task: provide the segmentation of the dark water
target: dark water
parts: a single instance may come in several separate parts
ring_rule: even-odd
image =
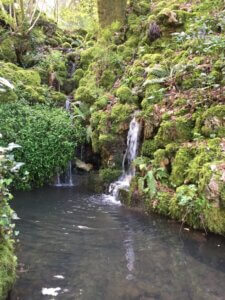
[[[120,300],[169,299],[173,300],[200,299],[225,299],[225,246],[224,239],[212,236],[206,240],[200,233],[194,233],[186,232],[179,236],[180,225],[170,222],[163,218],[152,216],[148,217],[140,213],[128,210],[120,206],[107,203],[102,196],[95,195],[89,190],[87,178],[76,178],[77,184],[74,188],[59,188],[49,187],[31,192],[19,193],[15,196],[14,206],[21,220],[17,220],[17,228],[20,232],[20,245],[18,251],[20,266],[19,278],[12,293],[11,299],[32,300],[50,299],[69,300]],[[43,295],[43,293],[56,292],[57,296]],[[56,290],[49,290],[49,288],[59,288]]]

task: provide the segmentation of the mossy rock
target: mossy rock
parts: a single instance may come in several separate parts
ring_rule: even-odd
[[[115,81],[116,77],[115,72],[111,70],[105,70],[102,75],[99,81],[99,85],[107,89],[111,89]]]
[[[9,102],[13,101],[13,102],[17,100],[18,98],[15,92],[13,91],[15,90],[8,89],[7,91],[3,92],[0,91],[0,103],[3,102]]]
[[[47,44],[53,47],[57,47],[59,44],[59,43],[56,39],[52,38],[48,38],[46,42]]]
[[[107,95],[105,95],[101,97],[95,101],[94,105],[92,105],[91,109],[91,113],[93,113],[95,111],[103,109],[107,106],[109,100]]]
[[[123,131],[123,129],[127,130],[129,126],[130,118],[131,120],[131,115],[135,108],[135,107],[131,106],[133,105],[117,103],[112,108],[110,116],[110,120],[112,121],[112,128],[116,133],[120,132],[120,130]]]
[[[7,38],[2,41],[1,40],[0,49],[0,60],[5,60],[3,61],[15,63],[17,62],[17,59],[14,46],[14,42],[12,38]]]
[[[71,48],[71,44],[69,42],[65,42],[62,44],[62,48],[69,49]]]
[[[73,77],[74,82],[75,80],[76,86],[80,86],[79,85],[80,80],[84,77],[84,71],[82,69],[78,69],[74,72]]]
[[[81,64],[83,68],[84,69],[86,70],[91,62],[93,61],[96,54],[97,49],[95,48],[97,47],[91,47],[87,49],[82,51],[81,54]]]
[[[158,149],[158,150],[154,152],[154,155],[153,166],[157,168],[166,168],[169,164],[169,159],[167,155],[167,151],[164,149]]]
[[[31,69],[23,69],[11,63],[8,63],[0,62],[0,77],[2,77],[10,81],[11,83],[16,84],[21,84],[21,83],[25,85],[40,86],[41,81],[39,73],[35,70]]]
[[[143,144],[142,143],[141,154],[144,156],[152,158],[154,156],[154,152],[157,150],[158,146],[155,140],[153,139],[149,140],[145,140]]]
[[[218,106],[213,106],[206,110],[198,119],[197,118],[195,131],[199,132],[208,137],[212,136],[225,137],[225,105],[216,105]]]
[[[130,205],[131,197],[130,193],[128,189],[119,189],[118,198],[123,205],[124,203],[124,205],[129,207]]]
[[[225,235],[225,209],[221,209],[217,207],[210,206],[206,208],[203,213],[204,217],[204,223],[205,227],[209,229],[210,231],[215,233],[218,234]]]
[[[5,241],[7,240],[1,240],[0,247],[0,260],[1,264],[0,273],[0,299],[3,299],[2,300],[7,298],[8,293],[12,288],[16,278],[16,268],[17,262],[16,257],[14,254],[14,248],[11,240]]]
[[[194,156],[193,150],[192,149],[187,147],[182,147],[184,148],[180,148],[176,154],[175,158],[172,163],[172,172],[170,178],[172,185],[176,187],[181,185],[184,184],[186,176],[187,176],[187,172],[189,164],[193,158]]]
[[[199,193],[203,194],[204,196],[214,204],[214,207],[225,208],[225,165],[224,160],[222,161],[212,161],[214,162],[204,164],[200,172],[199,177]]]
[[[223,144],[221,139],[218,138],[210,140],[200,143],[197,148],[196,146],[195,152],[196,152],[194,159],[190,162],[188,169],[187,176],[187,180],[194,183],[198,182],[200,173],[204,165],[211,162],[215,161],[224,160],[225,156],[222,149],[223,149]]]
[[[87,86],[80,86],[75,92],[74,98],[75,96],[76,101],[80,101],[89,105],[93,104],[98,97],[99,95],[98,90],[95,88],[94,88]]]
[[[154,204],[150,205],[153,207],[151,209],[155,212],[159,213],[163,215],[168,216],[170,212],[169,208],[170,202],[170,201],[172,197],[171,193],[162,191],[159,191],[156,196],[155,205]]]
[[[51,91],[51,98],[53,102],[54,103],[58,105],[65,105],[66,97],[67,99],[66,95],[60,92],[55,91]]]
[[[73,78],[67,78],[69,79],[65,79],[63,83],[62,90],[68,95],[73,92],[74,89],[77,88],[78,85],[76,80]]]
[[[161,61],[162,63],[163,56],[160,54],[157,53],[153,54],[146,54],[142,57],[142,61],[146,64],[148,65],[152,65],[159,64]]]
[[[109,184],[117,180],[121,174],[121,170],[109,168],[104,168],[106,169],[101,169],[99,173],[100,177],[100,179],[101,179],[103,183]]]
[[[202,220],[202,212],[207,206],[207,201],[204,200],[199,198],[197,193],[197,189],[195,185],[182,185],[176,189],[176,192],[170,202],[169,207],[170,216],[175,219],[186,223],[196,229],[202,229],[204,228],[204,224]]]
[[[124,85],[123,85],[117,89],[116,94],[116,95],[119,99],[122,104],[128,103],[132,104],[133,102],[134,104],[137,99],[137,97],[133,95],[131,90],[128,86]]]
[[[163,147],[170,143],[175,142],[181,142],[190,141],[192,138],[192,134],[193,124],[192,120],[188,119],[184,117],[179,117],[175,119],[177,120],[163,121],[161,124],[158,132],[155,138],[155,139],[158,144],[158,145]]]

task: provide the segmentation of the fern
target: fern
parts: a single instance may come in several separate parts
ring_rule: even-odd
[[[147,79],[144,83],[143,85],[144,87],[148,85],[159,84],[164,83],[166,82],[168,78],[156,78],[152,79]]]
[[[149,194],[151,199],[155,196],[157,191],[156,182],[153,171],[152,170],[150,171],[146,174],[145,178],[147,182],[147,188],[144,189],[145,192]]]

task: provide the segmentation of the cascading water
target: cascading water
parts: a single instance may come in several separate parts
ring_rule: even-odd
[[[132,178],[135,174],[135,168],[132,164],[136,157],[137,157],[139,140],[140,132],[140,125],[137,121],[135,116],[131,122],[129,128],[127,139],[127,147],[126,151],[124,155],[122,166],[123,170],[123,172],[119,180],[111,184],[109,188],[110,197],[113,202],[119,202],[118,197],[119,191],[122,189],[128,189]]]
[[[57,179],[55,185],[57,187],[70,187],[74,186],[73,182],[72,169],[72,162],[70,161],[66,170],[65,173],[60,175],[58,172],[57,177]],[[68,96],[65,103],[65,107],[66,111],[70,112],[70,108],[71,104],[70,99]]]

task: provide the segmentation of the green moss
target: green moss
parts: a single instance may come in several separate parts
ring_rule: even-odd
[[[0,77],[2,77],[10,81],[11,83],[16,84],[21,84],[28,85],[39,86],[41,81],[39,73],[37,71],[30,69],[23,69],[11,63],[8,63],[0,62]]]
[[[130,36],[126,42],[125,45],[125,47],[131,47],[129,48],[136,47],[137,47],[139,40],[140,39],[136,36]]]
[[[71,44],[68,42],[64,42],[62,45],[62,47],[67,49],[71,48]]]
[[[47,43],[49,45],[53,47],[57,47],[59,44],[59,43],[56,39],[52,38],[48,38]]]
[[[75,82],[76,87],[79,86],[80,79],[81,80],[84,76],[84,71],[81,69],[77,69],[73,75],[73,79]]]
[[[51,91],[51,98],[53,102],[54,103],[60,105],[64,105],[66,100],[66,96],[62,93],[55,91]]]
[[[17,100],[17,96],[15,92],[13,90],[9,90],[5,92],[0,92],[0,102],[4,102],[15,101]]]
[[[83,69],[85,69],[86,70],[91,62],[92,62],[96,54],[97,49],[95,47],[91,47],[87,49],[82,51],[81,54],[81,62]]]
[[[101,169],[100,172],[100,179],[101,179],[103,183],[109,184],[113,182],[118,179],[121,174],[121,170],[114,169],[110,168],[104,168],[106,169]]]
[[[154,151],[154,156],[153,165],[156,167],[161,167],[165,168],[169,163],[169,159],[168,159],[166,150],[164,149],[158,149],[155,153]]]
[[[172,172],[170,178],[171,183],[176,187],[182,185],[184,182],[186,177],[189,164],[193,158],[193,151],[191,148],[183,147],[184,148],[180,148],[176,154],[175,158],[172,163]]]
[[[74,96],[76,100],[76,101],[80,101],[82,102],[90,105],[93,104],[98,97],[99,95],[99,90],[95,87],[91,85],[89,86],[81,86],[75,91],[75,95]]]
[[[156,53],[154,54],[146,54],[142,57],[142,61],[146,64],[151,65],[159,64],[162,60],[163,58],[161,54]]]
[[[195,131],[197,131],[208,137],[212,135],[214,135],[220,137],[225,137],[225,105],[218,105],[216,106],[212,106],[201,115],[200,116],[197,121]]]
[[[129,190],[125,189],[120,189],[119,192],[118,198],[121,202],[123,204],[129,207],[131,202],[131,196]]]
[[[132,13],[128,15],[128,19],[129,31],[133,34],[140,34],[140,31],[142,27],[142,19],[135,14],[133,13]]]
[[[193,160],[190,162],[187,175],[187,180],[193,182],[193,183],[198,182],[200,173],[204,164],[211,162],[216,161],[222,160],[224,157],[221,146],[221,140],[218,138],[210,140],[209,140],[200,144],[196,149],[196,154]]]
[[[1,241],[0,246],[0,262],[1,266],[0,271],[0,299],[6,299],[8,293],[12,287],[14,283],[16,276],[16,264],[17,266],[16,258],[14,254],[14,248],[12,242],[13,241],[8,240],[6,241]]]
[[[92,114],[95,110],[96,111],[100,109],[104,109],[107,105],[109,100],[107,95],[105,95],[99,98],[99,99],[95,101],[94,105],[92,105],[91,110]]]
[[[162,214],[166,216],[169,215],[169,206],[171,198],[171,193],[167,192],[158,192],[157,194],[155,204],[153,201],[152,206],[152,210],[158,213]]]
[[[155,151],[157,150],[158,146],[155,140],[153,139],[151,140],[145,140],[143,144],[142,143],[141,154],[144,156],[152,158],[154,154]]]
[[[116,77],[115,72],[112,70],[105,70],[102,75],[99,82],[100,86],[101,86],[107,89],[111,89],[115,81]]]
[[[131,89],[127,86],[123,85],[121,87],[117,89],[116,94],[116,95],[119,99],[121,103],[125,104],[126,103],[134,103],[137,97],[135,97],[132,93]]]
[[[124,104],[118,103],[112,107],[110,118],[112,122],[113,126],[113,129],[116,133],[119,128],[118,127],[119,125],[123,126],[124,122],[126,124],[129,122],[130,118],[131,115],[134,110],[134,107],[128,104]],[[127,125],[125,128],[127,129]]]
[[[204,210],[204,221],[205,227],[209,229],[210,231],[218,234],[225,235],[225,210],[216,207],[210,206]]]
[[[69,79],[65,79],[63,82],[63,84],[62,89],[64,93],[68,95],[73,92],[75,88],[77,88],[78,85],[76,80],[73,78],[67,78]]]
[[[172,142],[181,142],[188,141],[192,139],[192,133],[193,123],[191,120],[187,119],[184,117],[179,117],[175,120],[167,121],[163,121],[155,138],[155,139],[158,144],[159,145],[163,147]]]
[[[109,145],[115,141],[115,136],[111,134],[100,134],[99,137],[98,142],[99,140],[99,144],[100,148],[101,146],[105,146]]]
[[[16,53],[15,52],[14,43],[12,39],[13,38],[9,38],[11,37],[7,38],[2,41],[1,40],[0,49],[0,60],[5,60],[3,61],[9,62],[16,63],[17,61]]]

